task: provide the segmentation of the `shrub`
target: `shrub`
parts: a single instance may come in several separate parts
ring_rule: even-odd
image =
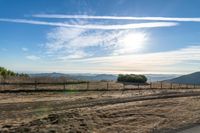
[[[15,72],[5,69],[7,68],[1,67],[0,68],[0,76],[1,76],[5,79],[7,77],[29,77],[28,74],[26,74],[20,73],[22,74],[16,73]]]
[[[118,77],[117,81],[120,82],[125,82],[140,83],[146,83],[147,79],[146,76],[142,75],[128,74],[122,75],[124,74],[119,74]]]

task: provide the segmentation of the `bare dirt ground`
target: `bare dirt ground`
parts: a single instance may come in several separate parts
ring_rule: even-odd
[[[0,94],[0,133],[13,133],[17,132],[38,133],[69,133],[117,133],[115,132],[124,133],[143,133],[174,132],[189,125],[198,124],[200,121],[200,90],[140,90],[136,91],[127,91],[123,92],[119,91],[101,92],[80,92],[72,93],[74,92],[54,93],[10,93]]]

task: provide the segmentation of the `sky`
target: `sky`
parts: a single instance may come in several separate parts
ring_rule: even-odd
[[[184,74],[199,71],[200,67],[200,12],[199,8],[200,0],[120,0],[37,0],[0,0],[0,65],[17,72],[26,72],[30,73],[47,72],[80,73],[113,73],[117,74],[122,73],[175,74]]]

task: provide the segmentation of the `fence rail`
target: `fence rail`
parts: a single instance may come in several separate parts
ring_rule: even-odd
[[[128,90],[140,90],[159,89],[200,89],[200,85],[179,84],[162,82],[155,82],[142,84],[138,84],[132,83],[133,84],[128,83],[108,82],[97,82],[79,81],[75,81],[55,82],[40,82],[37,81],[33,82],[11,82],[13,83],[5,82],[0,82],[0,93],[3,92],[36,92],[41,91],[39,92],[46,91],[66,91],[68,90],[73,91],[71,90],[78,91],[104,91],[117,90],[121,91]]]
[[[37,82],[33,82],[21,83],[22,82],[16,83],[2,82],[1,81],[0,85],[43,85],[41,84],[46,85],[57,85],[72,84],[76,84],[89,83],[85,81],[79,82],[54,82],[56,83],[52,82],[51,83],[49,82],[50,83],[44,82],[39,82],[35,81]]]

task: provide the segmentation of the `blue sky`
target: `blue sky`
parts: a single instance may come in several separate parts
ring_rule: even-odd
[[[38,1],[32,0],[0,0],[0,65],[19,72],[54,72],[77,73],[188,73],[200,70],[200,12],[199,8],[200,0],[143,0],[51,0],[42,0]]]

